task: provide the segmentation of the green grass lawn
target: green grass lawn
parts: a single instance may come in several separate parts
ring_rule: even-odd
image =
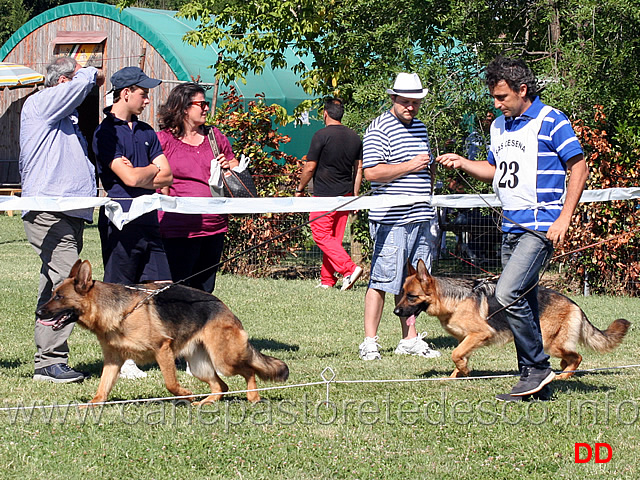
[[[620,349],[603,355],[581,348],[584,369],[603,369],[577,375],[571,380],[554,382],[555,402],[507,404],[494,401],[494,395],[508,391],[516,380],[514,346],[481,348],[471,359],[472,375],[497,377],[444,382],[454,367],[449,356],[456,342],[444,333],[435,319],[421,316],[417,326],[443,354],[440,359],[425,359],[394,355],[400,325],[387,304],[379,334],[383,360],[363,363],[358,357],[358,346],[362,339],[365,284],[360,281],[352,291],[313,289],[317,281],[257,279],[220,275],[215,292],[240,318],[256,347],[287,362],[291,373],[285,389],[264,390],[262,403],[250,406],[242,393],[232,394],[218,404],[197,408],[169,401],[122,403],[81,411],[73,405],[90,400],[97,389],[102,363],[101,351],[94,335],[77,327],[70,339],[70,365],[93,374],[83,384],[55,385],[33,381],[33,314],[37,291],[39,260],[25,239],[20,218],[0,216],[0,457],[1,479],[126,479],[272,478],[447,479],[640,478],[640,377],[638,368],[604,369],[639,363],[640,339],[636,325],[640,324],[640,301],[636,298],[574,297],[595,325],[604,329],[614,318],[625,317],[634,324]],[[169,396],[156,365],[148,365],[146,379],[118,381],[109,399],[118,402]],[[574,464],[575,443],[609,443],[614,454],[608,463]],[[91,260],[97,280],[102,274],[97,228],[86,229],[83,257]],[[179,381],[200,395],[207,392],[205,384],[179,370]],[[231,390],[244,390],[242,378],[227,379]],[[328,390],[323,378],[335,377]],[[259,387],[277,386],[259,381]]]

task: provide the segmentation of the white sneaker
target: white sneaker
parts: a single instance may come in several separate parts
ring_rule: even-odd
[[[376,337],[365,337],[364,341],[360,344],[359,349],[359,354],[361,359],[366,361],[373,360],[380,360],[381,356],[378,350],[380,346],[377,342],[379,337],[375,336]]]
[[[394,354],[404,354],[421,356],[427,358],[436,358],[441,356],[440,352],[434,349],[426,342],[422,339],[428,334],[424,332],[413,338],[406,340],[401,340],[395,350]]]
[[[134,379],[143,378],[147,377],[147,373],[139,369],[133,360],[129,359],[122,365],[120,372],[120,377],[127,379]]]
[[[350,289],[354,285],[356,281],[362,274],[364,270],[359,266],[357,266],[351,274],[344,277],[342,286],[340,291],[344,291]]]
[[[327,289],[332,288],[330,287],[332,286],[320,283],[319,284],[314,287],[314,288]]]

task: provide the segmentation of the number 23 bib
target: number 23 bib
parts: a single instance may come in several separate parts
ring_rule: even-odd
[[[496,162],[496,170],[493,181],[493,188],[502,204],[504,209],[513,210],[532,209],[538,206],[536,189],[537,185],[538,161],[538,135],[544,119],[552,109],[550,106],[544,106],[538,116],[516,131],[507,131],[505,127],[505,116],[498,117],[491,127],[491,149]]]

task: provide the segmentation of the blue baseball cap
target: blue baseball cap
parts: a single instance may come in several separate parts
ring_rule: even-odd
[[[163,82],[162,81],[148,77],[140,68],[131,66],[132,67],[126,67],[119,70],[112,75],[110,79],[112,86],[112,90],[118,90],[135,85],[144,88],[154,88]]]

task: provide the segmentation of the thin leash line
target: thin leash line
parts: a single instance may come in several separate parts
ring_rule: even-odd
[[[632,236],[639,232],[640,232],[640,227],[634,230],[627,232],[622,233],[614,236],[591,244],[581,247],[575,249],[571,251],[554,256],[552,260],[554,260],[591,248],[613,241],[621,237]]]
[[[200,274],[251,252],[272,242],[301,229],[310,224],[353,203],[362,197],[370,196],[379,190],[389,185],[397,180],[422,169],[416,168],[398,177],[381,184],[374,188],[370,189],[361,195],[355,196],[342,204],[318,216],[291,228],[290,229],[236,254],[200,271],[174,283],[181,283],[190,279]]]
[[[537,281],[529,288],[519,296],[507,305],[501,307],[487,317],[487,321],[499,313],[513,306],[539,285],[541,279],[546,272],[551,262],[553,249],[553,245],[549,239],[541,232],[530,229],[511,219],[505,215],[503,210],[499,210],[491,205],[480,193],[461,173],[457,168],[455,171],[459,178],[463,180],[467,185],[493,212],[498,214],[502,218],[517,226],[527,232],[539,237],[546,245],[549,250],[549,254],[546,259],[538,275]]]
[[[488,208],[498,215],[524,230],[542,237],[546,241],[548,241],[541,232],[530,229],[516,222],[504,215],[503,211],[498,209],[490,204],[474,186],[456,169],[455,172],[472,191],[476,195],[486,204]],[[579,247],[571,251],[556,255],[557,256],[552,257],[551,261],[594,247],[616,240],[618,238],[626,236],[631,236],[636,233],[640,232],[640,228],[631,231],[622,233],[606,239],[581,247]],[[469,262],[466,262],[477,268],[479,267]],[[497,222],[495,227],[500,228]]]
[[[553,247],[551,246],[549,253],[544,262],[539,272],[537,281],[530,287],[519,296],[507,305],[501,307],[491,314],[487,316],[486,320],[487,322],[496,315],[501,312],[509,308],[515,304],[523,298],[538,286],[543,276],[546,272],[551,262],[551,252],[553,251]],[[546,246],[549,248],[549,245]]]
[[[337,384],[378,384],[401,383],[431,382],[440,381],[446,382],[457,381],[489,380],[519,377],[519,374],[504,374],[500,375],[490,375],[463,377],[448,377],[405,379],[377,379],[367,380],[363,379],[347,380],[339,380],[329,379],[321,381],[297,384],[268,387],[253,389],[229,391],[218,393],[194,394],[186,396],[159,397],[144,399],[123,400],[93,403],[77,403],[7,407],[0,408],[0,412],[34,410],[43,410],[59,408],[85,407],[92,407],[118,405],[137,404],[183,400],[196,397],[207,397],[211,395],[231,395],[252,392],[260,392],[322,385]],[[592,373],[604,371],[621,370],[635,368],[639,368],[640,364],[625,365],[608,367],[600,367],[562,372],[575,374]]]
[[[589,244],[585,246],[579,247],[564,253],[558,254],[552,257],[550,263],[566,256],[572,255],[576,253],[605,244],[626,236],[631,237],[640,231],[640,227],[633,230],[626,232]],[[486,270],[472,262],[454,254],[449,251],[447,253],[453,257],[495,278],[499,278],[499,275]],[[499,210],[496,209],[487,203],[490,208],[501,215]],[[476,194],[486,202],[484,198],[482,197],[480,192],[475,191],[474,193]],[[474,188],[470,185],[471,188]],[[463,180],[467,180],[463,178]]]
[[[508,217],[504,215],[504,211],[497,208],[490,204],[482,195],[461,173],[457,168],[455,172],[466,184],[487,206],[491,210],[495,213],[500,217],[510,222],[525,231],[540,237],[546,242],[550,242],[542,232],[534,230],[524,226]],[[496,228],[501,228],[496,221]]]
[[[123,316],[123,320],[132,314],[151,298],[176,285],[181,284],[207,271],[220,266],[228,262],[232,261],[281,238],[303,228],[307,225],[334,212],[343,207],[349,205],[360,197],[355,197],[345,203],[334,208],[334,209],[307,221],[251,247],[232,256],[224,259],[211,266],[205,268],[189,276],[169,284],[162,288],[153,291],[140,301],[136,305],[132,310]]]
[[[516,225],[524,230],[533,234],[539,237],[549,246],[550,241],[538,231],[532,230],[512,220],[504,215],[503,211],[499,210],[491,205],[489,203],[465,177],[456,169],[456,173],[490,209],[496,213],[502,218]],[[528,289],[510,303],[498,309],[486,318],[487,321],[499,313],[511,307],[527,295],[531,291],[538,286],[542,277],[546,271],[551,260],[551,255],[549,255],[545,261],[538,276],[537,281]],[[493,277],[500,277],[497,275]],[[553,247],[551,246],[551,252]]]
[[[456,255],[449,251],[447,251],[448,254],[461,261],[468,264],[469,265],[480,270],[485,273],[491,276],[491,278],[499,276],[487,270],[486,270],[479,266],[463,258]]]

